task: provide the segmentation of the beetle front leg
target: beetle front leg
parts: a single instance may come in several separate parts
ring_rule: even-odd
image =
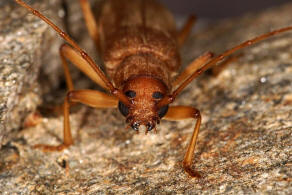
[[[39,148],[46,152],[55,151],[61,151],[70,146],[74,143],[73,140],[70,127],[70,122],[69,118],[70,110],[70,104],[79,103],[77,102],[82,103],[92,107],[99,108],[113,108],[117,107],[118,103],[118,99],[115,97],[104,93],[99,91],[91,90],[74,90],[68,92],[65,99],[63,109],[64,113],[64,125],[63,130],[64,136],[63,140],[64,140],[62,144],[56,146],[40,144],[34,146],[34,148]]]
[[[187,151],[184,158],[183,163],[184,170],[192,177],[194,177],[201,178],[200,174],[196,171],[192,170],[191,165],[192,165],[192,161],[194,154],[194,150],[195,148],[198,135],[201,122],[201,118],[200,111],[195,108],[194,108],[187,106],[172,106],[174,107],[170,107],[167,113],[164,118],[164,119],[172,121],[183,120],[189,118],[197,119],[191,139],[188,146]]]

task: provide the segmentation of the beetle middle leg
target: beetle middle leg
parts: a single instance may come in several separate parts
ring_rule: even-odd
[[[80,70],[84,73],[92,80],[100,86],[105,89],[107,89],[106,85],[105,84],[100,78],[92,69],[91,67],[83,57],[74,49],[68,45],[67,44],[63,44],[60,48],[59,52],[61,57],[62,65],[64,70],[65,78],[68,90],[69,91],[75,90],[74,89],[74,87],[70,73],[67,61],[68,60]],[[53,111],[53,112],[60,113],[63,109],[63,105],[59,105],[61,106],[55,106],[49,109]]]
[[[172,86],[175,87],[179,85],[184,81],[194,72],[200,68],[205,64],[213,57],[213,53],[209,52],[206,52],[206,53],[199,57],[193,60],[193,62],[191,62],[177,78],[173,81]]]
[[[42,145],[36,145],[35,148],[40,148],[46,151],[60,151],[68,147],[73,144],[73,141],[70,128],[70,124],[69,117],[70,107],[79,102],[93,107],[100,108],[106,108],[117,107],[118,101],[116,97],[110,95],[99,91],[87,90],[74,90],[72,79],[69,71],[68,66],[66,59],[68,59],[78,68],[94,81],[101,86],[106,89],[106,87],[104,83],[97,74],[95,74],[91,67],[82,57],[79,53],[68,45],[64,43],[60,48],[60,54],[65,74],[67,84],[69,91],[66,96],[63,106],[64,122],[64,142],[58,146]]]
[[[88,30],[91,37],[94,41],[97,47],[99,45],[98,42],[99,38],[98,33],[98,29],[96,21],[93,14],[89,3],[88,0],[79,0],[80,2],[81,7],[84,19]]]
[[[177,39],[177,41],[180,48],[182,46],[189,35],[196,20],[196,17],[193,15],[191,15],[187,20],[178,34]]]
[[[65,74],[67,85],[69,89],[69,90],[73,90],[74,87],[73,86],[71,77],[69,72],[68,65],[66,59],[67,59],[70,61],[79,69],[84,73],[92,80],[100,86],[105,89],[107,89],[107,87],[100,77],[96,74],[92,68],[88,63],[79,53],[79,52],[74,49],[68,45],[67,44],[63,44],[60,48],[60,54],[62,61],[63,66]]]
[[[174,87],[178,86],[184,81],[192,74],[208,62],[214,55],[212,52],[207,52],[195,59],[185,68],[183,72],[178,75],[176,79],[172,82],[172,86]],[[210,71],[213,76],[217,76],[231,63],[237,60],[243,54],[238,54],[240,55],[236,55],[228,57],[228,58],[217,65],[211,68]]]
[[[172,121],[183,120],[189,118],[197,119],[191,139],[188,146],[187,151],[184,158],[183,163],[184,170],[191,176],[200,178],[201,177],[199,173],[191,169],[192,161],[194,154],[194,150],[195,148],[198,135],[201,122],[201,115],[199,110],[195,108],[187,106],[174,106],[170,107],[167,113],[163,119],[169,120]]]
[[[226,69],[229,64],[233,62],[239,60],[237,59],[243,55],[241,54],[237,54],[239,55],[233,55],[229,57],[219,64],[214,66],[210,69],[211,74],[216,77],[217,76],[225,69]]]

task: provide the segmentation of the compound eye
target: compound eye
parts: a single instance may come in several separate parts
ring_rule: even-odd
[[[167,114],[168,108],[170,106],[167,105],[162,107],[158,110],[158,114],[161,119],[163,116],[165,116],[166,112]]]
[[[136,97],[136,92],[131,90],[129,90],[125,92],[125,95],[130,98],[132,98]]]
[[[119,100],[119,102],[118,106],[119,110],[123,116],[127,116],[129,114],[129,110],[127,106],[121,102]]]
[[[162,99],[164,96],[162,93],[157,91],[158,92],[154,92],[152,95],[153,98],[156,99]]]

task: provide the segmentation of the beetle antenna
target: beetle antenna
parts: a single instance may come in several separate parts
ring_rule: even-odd
[[[292,25],[287,27],[286,27],[275,30],[258,36],[254,38],[241,43],[236,46],[232,48],[227,50],[221,54],[214,58],[209,62],[204,65],[204,66],[200,68],[191,75],[175,90],[173,92],[170,96],[167,96],[160,101],[158,105],[158,107],[160,107],[164,106],[173,102],[178,94],[194,79],[203,73],[215,64],[220,61],[229,56],[235,52],[241,49],[252,45],[256,43],[264,40],[281,33],[292,30]]]
[[[114,87],[113,85],[100,68],[91,58],[85,51],[81,49],[78,45],[68,34],[63,31],[49,19],[38,11],[31,7],[27,4],[21,0],[15,0],[16,3],[25,8],[33,14],[38,17],[45,22],[55,30],[64,40],[80,53],[81,57],[87,62],[88,62],[91,67],[95,72],[101,79],[105,84],[109,91],[114,95],[121,101],[126,105],[128,106],[131,104],[127,97],[119,90]]]

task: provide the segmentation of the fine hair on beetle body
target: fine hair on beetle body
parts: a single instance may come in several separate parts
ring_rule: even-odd
[[[199,110],[190,106],[169,106],[191,81],[216,64],[228,62],[228,57],[236,51],[280,33],[292,30],[292,26],[275,30],[246,41],[214,57],[211,52],[206,52],[196,59],[184,70],[175,77],[181,65],[179,50],[188,36],[195,21],[195,17],[191,15],[180,31],[176,29],[173,17],[167,9],[154,0],[105,0],[100,7],[98,18],[94,16],[95,10],[92,10],[88,0],[79,0],[81,8],[89,34],[96,46],[98,52],[104,63],[107,76],[85,51],[81,49],[75,41],[47,18],[21,0],[14,0],[19,4],[47,23],[67,42],[60,47],[60,55],[68,88],[63,107],[64,117],[64,140],[62,144],[55,146],[41,144],[34,146],[45,151],[60,151],[73,144],[73,139],[71,134],[69,117],[70,107],[77,103],[85,104],[97,108],[117,108],[125,118],[126,123],[138,132],[141,125],[146,127],[146,133],[152,130],[156,132],[156,127],[162,119],[171,120],[181,120],[189,118],[196,120],[195,125],[182,165],[185,171],[192,177],[200,177],[199,173],[192,169],[192,164],[196,142],[201,122],[201,115]],[[93,90],[82,89],[82,90],[75,89],[68,68],[68,60],[97,84],[110,93]],[[226,58],[226,61],[221,61]]]

